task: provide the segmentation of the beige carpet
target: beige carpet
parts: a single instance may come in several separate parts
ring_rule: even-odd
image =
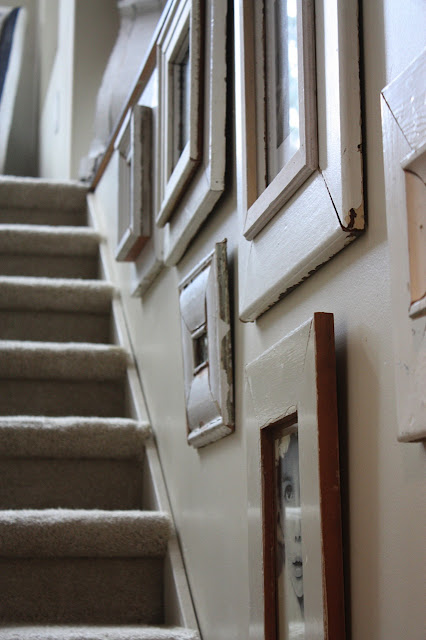
[[[151,435],[150,426],[126,418],[126,377],[129,355],[119,346],[111,344],[111,312],[114,289],[110,284],[98,280],[100,236],[85,226],[85,190],[80,184],[0,177],[0,640],[200,640],[196,631],[164,626],[164,560],[173,526],[169,514],[146,510],[144,503],[144,444]]]

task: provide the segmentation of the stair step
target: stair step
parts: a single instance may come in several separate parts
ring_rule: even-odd
[[[143,509],[144,443],[151,433],[149,425],[126,419],[102,420],[98,418],[51,418],[28,416],[0,417],[0,509],[39,509],[56,508],[81,509]]]
[[[89,278],[97,279],[99,270],[99,249],[100,235],[92,229],[85,227],[47,226],[23,224],[0,224],[0,274],[14,276],[24,275],[40,277]],[[4,221],[3,213],[0,213],[0,221]]]
[[[1,578],[0,623],[15,622],[25,623],[132,624],[159,624],[163,623],[164,599],[163,582],[164,558],[172,528],[169,515],[163,512],[46,509],[42,510],[12,510],[0,512],[0,574]]]
[[[94,230],[88,227],[71,227],[53,226],[0,224],[0,254],[17,254],[64,256],[97,256],[101,236]]]
[[[0,627],[0,640],[200,640],[197,632],[179,627],[151,627],[130,625],[125,625],[117,627],[111,626],[70,626],[66,625],[32,626],[15,626]]]
[[[113,558],[81,557],[13,558],[0,558],[1,593],[0,604],[0,624],[15,623],[30,624],[158,624],[164,623],[164,590],[163,581],[164,561],[163,557],[117,557]]]
[[[127,353],[123,348],[113,345],[82,343],[68,343],[9,341],[0,340],[0,378],[43,380],[47,379],[56,380],[98,380],[102,381],[124,379],[128,361]]]
[[[80,343],[47,343],[12,341],[0,341],[0,415],[89,416],[112,417],[125,415],[125,379],[128,355],[125,350],[117,346]]]
[[[151,434],[151,429],[148,424],[122,418],[104,419],[97,418],[65,417],[51,418],[31,416],[8,416],[0,418],[0,456],[19,457],[82,458],[109,458],[120,459],[135,456],[142,450],[143,444]]]
[[[144,508],[144,475],[143,470],[144,462],[134,457],[126,459],[83,459],[27,458],[0,458],[0,509],[45,509],[58,508],[65,509],[140,510]]]
[[[85,209],[86,205],[87,186],[77,181],[71,181],[63,182],[49,179],[16,177],[10,176],[0,176],[0,211],[5,208],[46,209],[69,210],[80,210]]]
[[[13,276],[0,276],[0,339],[8,340],[74,342],[88,342],[109,343],[111,332],[110,311],[114,288],[105,281],[23,277]]]
[[[169,515],[163,512],[143,511],[125,511],[47,509],[43,510],[0,510],[0,557],[29,558],[114,558],[159,557],[164,556],[172,529]]]
[[[39,311],[67,311],[71,312],[84,311],[88,313],[110,313],[114,287],[106,281],[92,280],[44,278],[30,277],[16,277],[0,276],[0,309]]]

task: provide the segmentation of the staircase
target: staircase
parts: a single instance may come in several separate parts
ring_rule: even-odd
[[[135,369],[128,349],[113,344],[117,331],[117,296],[112,285],[97,278],[102,271],[99,256],[100,236],[87,225],[86,190],[78,184],[61,184],[38,180],[2,178],[0,182],[0,640],[199,640],[194,618],[189,629],[179,605],[189,597],[182,575],[181,561],[177,556],[177,544],[169,509],[156,508],[161,503],[168,505],[160,476],[158,460],[148,423],[134,416]]]

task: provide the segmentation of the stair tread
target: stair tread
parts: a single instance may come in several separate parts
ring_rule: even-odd
[[[44,557],[157,557],[165,554],[172,529],[169,513],[158,511],[140,511],[136,510],[122,511],[71,509],[25,509],[21,510],[0,510],[0,557],[17,557],[21,558]]]
[[[21,207],[38,209],[51,208],[58,208],[68,210],[78,209],[84,207],[86,203],[86,197],[88,189],[87,185],[77,181],[62,181],[40,178],[5,176],[0,176],[0,208],[5,207],[9,208],[14,207]]]
[[[0,640],[199,640],[198,632],[180,627],[156,626],[122,625],[118,626],[112,625],[41,625],[8,625],[0,628]]]
[[[54,255],[91,256],[97,255],[101,238],[100,234],[90,227],[59,226],[24,224],[0,224],[0,253],[5,254]]]
[[[69,417],[52,418],[41,416],[0,416],[0,456],[19,457],[88,458],[104,458],[108,457],[114,459],[132,457],[140,453],[144,442],[151,436],[150,424],[125,418]]]
[[[4,340],[0,340],[0,378],[17,379],[30,379],[93,380],[115,380],[124,378],[128,363],[128,355],[125,349],[116,345],[85,343],[63,343]]]
[[[109,282],[98,280],[32,277],[22,276],[0,276],[0,309],[7,309],[80,312],[84,311],[88,313],[105,313],[109,311],[111,302],[115,289]]]

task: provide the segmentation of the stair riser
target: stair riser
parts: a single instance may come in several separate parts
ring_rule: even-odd
[[[142,508],[142,492],[143,476],[142,463],[136,459],[124,460],[80,459],[54,459],[2,458],[0,462],[0,509],[37,509],[58,508],[81,509],[121,509],[130,510]]]
[[[18,255],[0,254],[0,274],[8,276],[31,276],[36,277],[69,278],[96,279],[99,275],[99,261],[97,256],[58,256],[52,255],[48,256],[40,255]]]
[[[83,210],[72,210],[68,211],[51,209],[38,210],[34,209],[10,208],[8,209],[0,208],[0,224],[27,224],[42,225],[65,226],[85,226],[87,223],[87,213]]]
[[[111,334],[109,315],[77,313],[51,312],[39,312],[0,310],[0,339],[5,340],[68,342],[109,343]]]
[[[162,585],[163,561],[157,558],[84,558],[22,559],[12,560],[1,558],[0,563],[1,596],[0,601],[0,622],[41,623],[117,624],[134,623],[157,624],[162,621],[163,597]]]
[[[111,417],[125,415],[125,392],[123,383],[116,381],[66,381],[14,379],[0,379],[0,415],[88,416]]]

